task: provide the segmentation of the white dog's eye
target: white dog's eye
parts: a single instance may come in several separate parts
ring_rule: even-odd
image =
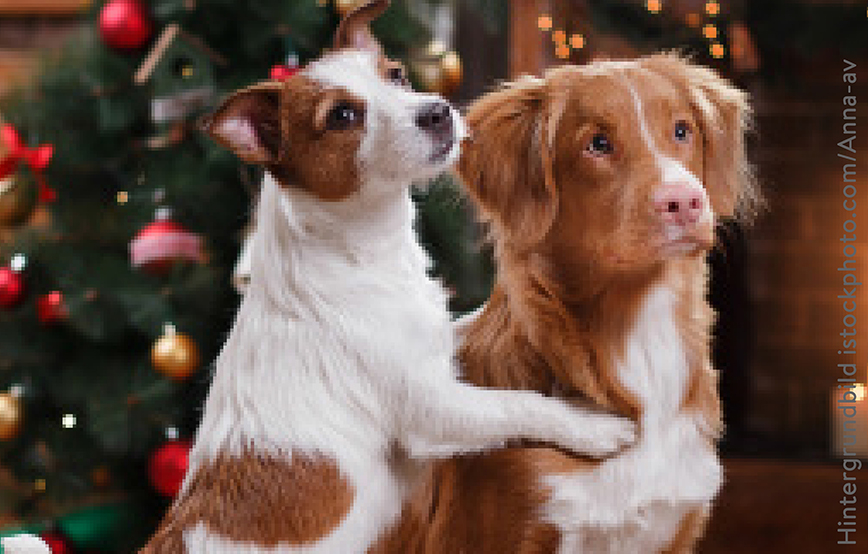
[[[362,111],[345,102],[339,102],[329,111],[326,120],[326,128],[329,130],[345,130],[356,126],[362,122],[363,116]]]
[[[692,132],[690,125],[685,121],[681,120],[677,122],[676,121],[674,134],[676,142],[688,142],[691,136]]]
[[[409,82],[405,74],[403,67],[395,66],[396,67],[389,68],[387,74],[389,81],[397,85],[402,86],[408,86]]]

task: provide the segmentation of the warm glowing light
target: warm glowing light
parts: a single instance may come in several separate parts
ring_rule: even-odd
[[[547,15],[541,15],[538,19],[538,28],[542,31],[548,31],[552,29],[553,25],[553,21],[551,16]]]
[[[445,43],[439,40],[436,39],[432,40],[427,49],[427,54],[432,58],[440,58],[445,55],[447,51],[447,47]]]
[[[705,8],[707,14],[711,16],[717,16],[720,12],[720,4],[715,1],[711,1],[706,4]]]
[[[34,489],[38,492],[43,492],[46,490],[47,486],[46,480],[39,478],[41,479],[36,479],[34,482]]]
[[[686,21],[689,27],[695,28],[699,26],[701,22],[701,16],[697,13],[691,13],[686,16]]]
[[[866,393],[868,393],[868,387],[864,384],[855,384],[852,390],[855,396],[855,401],[859,402],[863,401],[866,397]]]
[[[570,56],[570,47],[565,44],[559,44],[555,50],[555,55],[560,59],[568,59]]]
[[[127,203],[129,200],[129,193],[126,191],[119,191],[117,194],[117,202],[122,205]]]
[[[708,24],[703,27],[703,34],[705,38],[710,39],[716,39],[718,35],[718,31],[716,26],[712,24]]]
[[[564,30],[557,30],[552,33],[552,38],[555,43],[559,45],[561,44],[565,44],[567,40],[567,36]]]
[[[65,414],[62,419],[62,426],[66,429],[70,429],[74,428],[77,422],[76,416],[73,414]]]
[[[9,266],[13,272],[22,272],[26,268],[27,264],[27,257],[23,254],[16,254],[11,258]]]
[[[712,56],[717,59],[723,58],[725,54],[725,49],[723,45],[719,43],[715,43],[710,46],[710,52]]]
[[[582,49],[585,44],[585,40],[583,35],[577,33],[571,36],[570,40],[570,44],[572,48],[577,49]]]
[[[652,13],[660,13],[662,6],[662,2],[659,0],[646,0],[646,6],[647,10]]]

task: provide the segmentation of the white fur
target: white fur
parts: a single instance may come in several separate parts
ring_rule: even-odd
[[[459,383],[453,361],[454,339],[443,290],[427,276],[429,261],[413,235],[413,208],[409,195],[410,180],[439,172],[457,156],[457,144],[449,160],[432,165],[430,138],[412,124],[416,108],[432,99],[380,81],[373,69],[371,58],[361,53],[338,53],[313,64],[306,73],[326,86],[342,87],[366,101],[366,132],[358,157],[364,179],[359,192],[341,202],[323,202],[296,188],[282,188],[270,175],[264,180],[250,252],[250,284],[233,328],[218,359],[201,426],[190,456],[190,471],[178,501],[183,502],[193,474],[221,454],[241,454],[246,447],[290,459],[295,454],[321,454],[334,460],[355,490],[354,505],[337,529],[317,542],[303,546],[282,545],[273,549],[232,542],[200,525],[185,530],[185,543],[189,553],[307,553],[363,552],[397,516],[410,483],[407,473],[389,461],[396,444],[415,455],[446,454],[500,445],[507,438],[528,437],[556,443],[576,451],[600,454],[617,448],[632,436],[632,426],[623,420],[570,409],[562,403],[529,392],[484,390]]]
[[[11,537],[0,539],[0,552],[7,554],[50,554],[51,552],[48,545],[41,539],[32,535],[22,534]]]
[[[619,377],[625,387],[638,396],[643,407],[642,434],[637,445],[618,456],[603,463],[590,472],[549,477],[544,484],[552,489],[552,496],[545,509],[545,519],[563,530],[562,553],[592,553],[597,554],[652,553],[661,551],[676,534],[680,520],[687,511],[708,505],[716,495],[722,483],[722,469],[713,447],[707,440],[700,417],[679,411],[687,385],[688,367],[684,345],[675,321],[675,295],[671,289],[659,285],[649,292],[632,331],[626,339],[624,358],[617,363]]]

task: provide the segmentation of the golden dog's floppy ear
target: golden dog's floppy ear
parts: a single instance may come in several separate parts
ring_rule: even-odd
[[[645,62],[646,67],[675,81],[687,94],[701,128],[704,144],[704,182],[713,208],[718,217],[750,220],[756,215],[762,204],[751,165],[748,160],[745,137],[752,127],[752,111],[747,93],[739,89],[712,69],[691,63],[682,56],[675,53],[666,53],[649,57]]]
[[[525,77],[481,98],[469,108],[466,119],[474,140],[465,145],[459,165],[459,172],[467,190],[480,206],[482,218],[492,225],[494,232],[502,236],[512,249],[535,244],[546,235],[553,223],[557,212],[558,198],[553,169],[553,144],[556,127],[562,109],[558,101],[549,97],[545,81],[529,77]]]
[[[370,24],[387,10],[390,4],[390,0],[373,0],[359,6],[348,13],[341,21],[333,39],[333,49],[350,48],[371,51],[379,55],[381,54],[381,48],[378,42],[370,31]]]
[[[204,119],[200,124],[201,128],[217,142],[233,152],[240,158],[249,163],[268,166],[278,162],[281,149],[280,110],[280,96],[283,85],[275,80],[255,85],[237,92],[228,97],[214,114]]]

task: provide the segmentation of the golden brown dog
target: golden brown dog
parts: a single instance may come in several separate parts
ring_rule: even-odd
[[[716,373],[710,364],[709,345],[713,312],[706,300],[706,254],[713,244],[715,223],[722,218],[747,217],[756,209],[758,197],[746,156],[744,139],[750,113],[746,95],[710,69],[697,66],[672,53],[623,62],[601,62],[553,69],[542,79],[524,78],[482,98],[470,108],[467,119],[475,139],[463,155],[459,172],[491,231],[500,273],[489,304],[465,324],[461,359],[465,379],[486,387],[530,389],[568,398],[580,398],[632,417],[642,428],[639,444],[606,461],[583,460],[546,447],[526,446],[439,463],[405,509],[402,521],[377,552],[529,554],[567,552],[618,553],[691,552],[723,479],[715,447],[722,428]]]

